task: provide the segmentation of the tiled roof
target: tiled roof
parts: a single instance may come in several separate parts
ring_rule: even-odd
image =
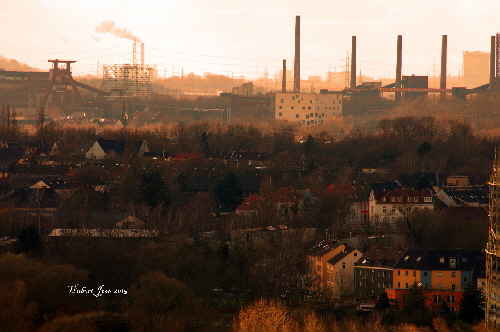
[[[346,248],[329,260],[326,262],[332,265],[336,265],[339,262],[344,258],[348,256],[349,254],[355,250],[356,249],[348,246]]]
[[[373,247],[366,252],[358,261],[354,266],[367,267],[372,267],[393,268],[398,261],[400,260],[406,251],[406,249],[390,248],[381,248]]]
[[[255,211],[257,208],[258,204],[261,200],[262,198],[258,195],[251,195],[237,207],[236,210],[241,211]]]
[[[338,242],[329,240],[324,240],[317,244],[307,252],[307,255],[312,256],[322,256],[328,253],[336,248],[340,245]]]

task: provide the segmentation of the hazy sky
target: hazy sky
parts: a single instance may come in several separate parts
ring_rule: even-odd
[[[313,75],[325,76],[328,71],[344,71],[345,59],[351,48],[351,36],[357,36],[357,70],[374,78],[394,77],[397,35],[403,35],[403,75],[433,75],[433,63],[439,76],[441,35],[448,34],[448,74],[457,75],[461,69],[463,51],[490,51],[490,37],[500,30],[500,0],[494,0],[300,0],[137,0],[0,0],[0,55],[20,61],[44,70],[52,66],[46,60],[55,58],[77,60],[72,69],[75,75],[90,74],[96,75],[99,65],[132,62],[132,40],[119,36],[140,39],[146,44],[146,64],[157,65],[160,76],[190,72],[201,74],[209,71],[236,77],[242,75],[251,79],[264,74],[266,69],[271,78],[282,68],[282,60],[287,58],[287,67],[291,70],[294,53],[295,15],[301,15],[301,76],[303,80]],[[140,45],[137,50],[140,57]]]

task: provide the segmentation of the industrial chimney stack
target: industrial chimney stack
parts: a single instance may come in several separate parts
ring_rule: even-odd
[[[490,62],[490,73],[489,88],[491,89],[495,89],[496,81],[496,64],[495,57],[497,50],[497,41],[495,36],[491,36],[491,41]]]
[[[144,43],[141,43],[141,69],[144,69],[145,67],[145,48]]]
[[[283,59],[283,64],[282,81],[282,93],[286,93],[286,59]]]
[[[441,62],[441,66],[440,85],[440,89],[446,89],[446,87],[447,81],[446,83],[447,75],[447,35],[443,35],[442,38],[442,43]],[[446,99],[446,92],[441,92],[440,95],[440,100],[443,100],[442,101]]]
[[[401,88],[401,81],[402,61],[402,35],[398,35],[397,42],[397,58],[396,71],[395,86],[396,90]],[[401,101],[401,92],[396,91],[398,92],[395,92],[395,101],[397,102]]]
[[[351,89],[355,89],[356,87],[356,36],[352,36],[352,45],[351,64],[351,78],[350,87]]]
[[[296,16],[295,35],[295,50],[294,71],[294,87],[293,91],[299,93],[300,91],[300,16]]]

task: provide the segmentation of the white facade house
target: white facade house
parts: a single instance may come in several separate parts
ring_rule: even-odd
[[[399,220],[410,213],[422,210],[434,210],[434,200],[432,192],[429,190],[411,190],[397,189],[390,191],[372,191],[369,198],[369,212],[370,220],[386,223],[393,225]]]
[[[311,93],[276,93],[275,98],[275,118],[278,120],[285,120],[300,125],[318,125],[324,123],[327,119],[338,118],[342,116],[342,93],[333,92],[319,94]]]

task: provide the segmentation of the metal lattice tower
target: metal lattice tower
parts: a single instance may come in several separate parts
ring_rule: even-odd
[[[498,278],[500,275],[499,271],[500,267],[500,159],[496,150],[494,163],[489,185],[490,190],[489,197],[489,215],[490,223],[488,239],[486,250],[486,275],[487,279],[486,290],[486,302],[485,323],[487,328],[499,326],[500,320],[500,295],[500,283]]]

